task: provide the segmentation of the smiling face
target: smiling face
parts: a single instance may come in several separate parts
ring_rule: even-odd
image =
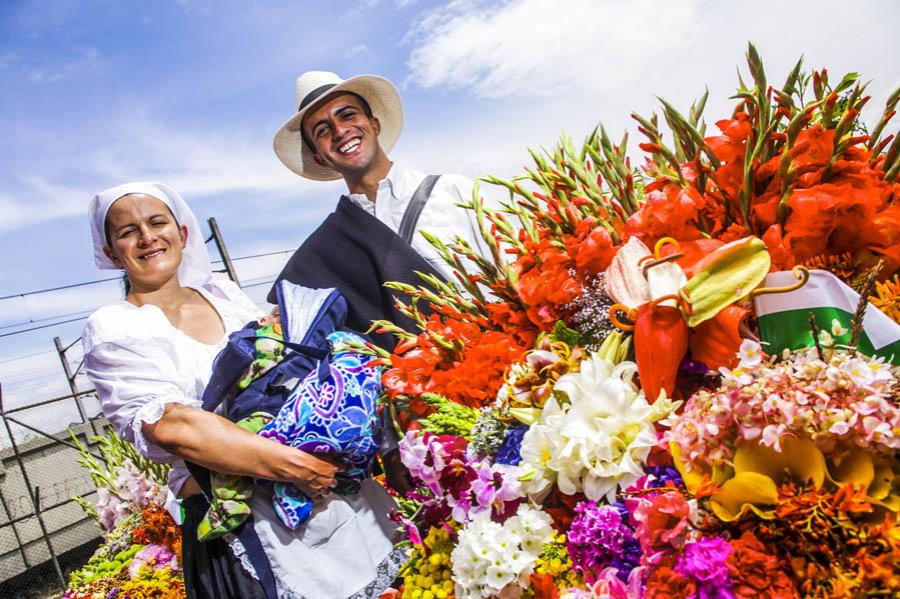
[[[116,266],[125,270],[133,290],[137,292],[158,289],[177,275],[177,271],[187,239],[187,228],[178,224],[167,205],[155,197],[143,194],[129,194],[118,199],[109,208],[106,219],[106,228],[108,245],[103,248],[105,253]]]
[[[359,98],[350,93],[339,93],[325,100],[323,104],[310,110],[303,118],[302,126],[306,139],[314,146],[316,162],[323,166],[333,169],[345,177],[357,177],[366,172],[384,156],[378,142],[380,124],[377,118],[368,116]]]

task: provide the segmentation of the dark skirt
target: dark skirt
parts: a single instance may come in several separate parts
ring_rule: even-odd
[[[203,495],[197,495],[181,500],[184,513],[184,522],[182,526],[183,540],[183,561],[185,585],[188,599],[265,599],[265,594],[260,583],[245,572],[240,563],[232,554],[226,541],[220,538],[210,541],[202,542],[197,539],[197,527],[207,511],[209,504]]]

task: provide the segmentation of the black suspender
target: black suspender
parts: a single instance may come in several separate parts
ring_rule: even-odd
[[[407,244],[411,244],[411,242],[416,230],[416,225],[423,209],[428,200],[437,181],[440,175],[427,175],[418,186],[413,195],[404,213],[398,232],[398,236],[402,238]]]

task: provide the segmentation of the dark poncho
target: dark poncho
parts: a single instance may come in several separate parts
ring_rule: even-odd
[[[347,327],[362,332],[368,330],[373,320],[389,320],[411,332],[416,332],[415,323],[394,308],[394,292],[383,286],[385,282],[394,281],[415,285],[424,283],[416,271],[443,278],[436,270],[405,241],[386,225],[343,195],[335,210],[303,243],[286,264],[276,281],[283,279],[310,288],[338,288],[347,300],[349,309]],[[377,345],[390,351],[397,342],[392,335],[371,333],[371,337]],[[274,286],[268,296],[269,303],[275,303]]]

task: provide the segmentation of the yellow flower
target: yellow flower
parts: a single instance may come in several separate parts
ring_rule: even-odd
[[[749,511],[764,519],[774,518],[774,508],[778,501],[778,486],[788,478],[795,481],[808,481],[818,488],[827,482],[839,487],[849,483],[867,488],[867,502],[895,512],[900,508],[900,482],[894,461],[884,458],[874,459],[872,453],[856,446],[846,451],[832,450],[827,460],[815,443],[807,438],[784,437],[780,440],[781,450],[758,444],[743,444],[736,450],[733,461],[733,470],[698,471],[695,464],[691,471],[687,471],[676,443],[671,445],[673,458],[689,491],[695,492],[706,473],[721,487],[710,498],[710,507],[719,519],[730,523]]]

